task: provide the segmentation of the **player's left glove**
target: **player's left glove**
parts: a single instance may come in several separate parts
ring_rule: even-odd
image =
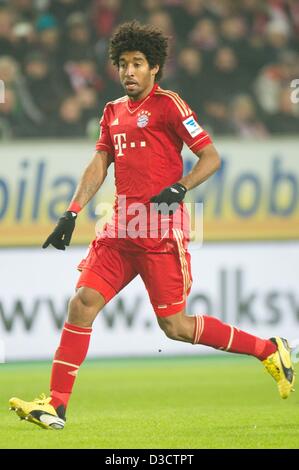
[[[179,183],[175,183],[161,191],[159,194],[151,198],[150,201],[155,203],[155,209],[160,213],[165,215],[174,213],[177,209],[179,203],[183,200],[185,196],[187,191],[186,187]]]

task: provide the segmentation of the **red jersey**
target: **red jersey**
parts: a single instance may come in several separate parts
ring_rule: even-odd
[[[192,151],[196,152],[212,142],[210,137],[198,124],[196,115],[177,93],[162,89],[156,84],[148,96],[140,101],[132,101],[126,96],[106,104],[102,118],[100,122],[101,132],[96,145],[96,150],[107,151],[113,158],[115,165],[115,178],[117,195],[125,195],[133,201],[148,202],[151,197],[159,193],[162,189],[175,183],[183,176],[183,165],[181,153],[184,141]]]
[[[126,196],[126,205],[133,203],[142,203],[149,205],[150,198],[159,193],[162,189],[175,183],[183,177],[183,163],[181,153],[184,141],[194,153],[202,149],[211,142],[209,135],[198,124],[196,115],[187,104],[177,93],[162,89],[156,83],[151,92],[141,100],[132,102],[127,95],[106,104],[100,123],[100,136],[96,144],[96,150],[107,151],[114,160],[115,168],[116,200],[116,212],[120,212],[119,196]]]

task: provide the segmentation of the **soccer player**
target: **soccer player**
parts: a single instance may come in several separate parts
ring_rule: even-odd
[[[134,21],[120,25],[110,41],[110,58],[118,69],[120,80],[126,95],[106,104],[100,124],[100,136],[97,142],[95,155],[85,170],[70,205],[42,247],[52,246],[63,251],[70,243],[77,215],[101,187],[110,165],[114,163],[115,179],[117,193],[113,221],[107,224],[91,245],[87,257],[78,265],[81,272],[74,297],[70,301],[67,321],[64,326],[59,346],[54,357],[50,385],[50,396],[27,402],[17,398],[10,398],[10,407],[21,417],[44,428],[62,429],[65,424],[65,414],[78,370],[87,354],[94,319],[106,304],[137,275],[141,276],[147,290],[159,325],[168,337],[175,340],[204,345],[230,352],[254,356],[261,361],[277,383],[280,396],[287,399],[294,385],[294,374],[288,342],[282,338],[261,339],[206,315],[189,316],[185,313],[185,303],[192,284],[188,246],[188,234],[184,225],[186,217],[183,200],[187,192],[209,178],[220,166],[220,158],[209,136],[198,123],[197,117],[187,103],[176,93],[160,88],[159,83],[167,53],[167,38],[157,29]],[[199,159],[190,173],[183,177],[182,151],[184,141]],[[139,221],[139,232],[129,229],[137,209],[144,214]],[[149,216],[155,214],[159,230],[154,230]]]

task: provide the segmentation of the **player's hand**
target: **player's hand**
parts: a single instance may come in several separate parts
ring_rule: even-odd
[[[59,250],[65,250],[65,246],[68,246],[70,243],[73,231],[75,227],[75,221],[77,217],[77,213],[72,211],[66,211],[59,220],[53,232],[51,233],[42,246],[42,248],[47,248],[50,244]]]
[[[160,213],[165,215],[174,213],[177,209],[178,205],[184,198],[186,194],[187,190],[181,183],[175,183],[161,191],[159,194],[151,198],[150,201],[155,203],[155,209]]]

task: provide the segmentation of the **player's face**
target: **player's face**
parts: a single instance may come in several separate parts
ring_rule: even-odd
[[[159,69],[159,65],[151,69],[147,60],[144,54],[138,51],[129,51],[121,54],[119,61],[119,74],[121,83],[124,88],[126,93],[131,99],[136,100],[142,99],[144,97],[150,92],[154,84],[155,76]]]

